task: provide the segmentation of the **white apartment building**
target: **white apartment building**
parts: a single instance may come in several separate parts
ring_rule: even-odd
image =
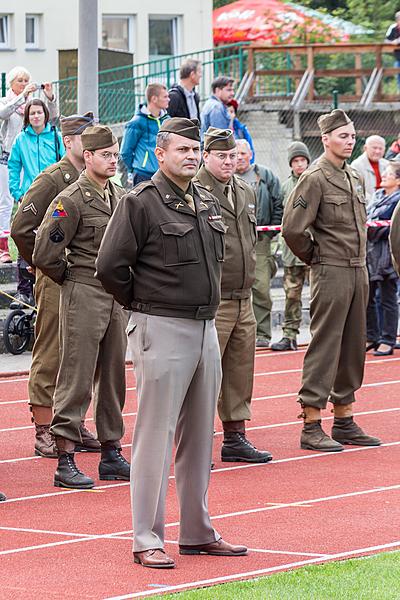
[[[133,53],[135,63],[147,62],[149,60],[211,48],[213,44],[212,35],[212,0],[98,0],[98,13],[99,47],[116,49]],[[78,48],[78,20],[79,0],[0,0],[0,72],[6,72],[17,65],[22,65],[30,71],[34,80],[38,82],[57,80],[59,76],[58,71],[58,50]]]

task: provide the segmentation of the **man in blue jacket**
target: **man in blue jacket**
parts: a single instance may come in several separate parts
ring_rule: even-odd
[[[128,171],[128,180],[133,177],[132,184],[136,185],[142,181],[150,180],[152,176],[158,169],[158,164],[154,152],[156,145],[156,138],[159,130],[163,122],[170,117],[167,113],[167,109],[169,102],[169,97],[167,89],[163,84],[156,83],[152,83],[147,86],[145,93],[147,104],[140,105],[136,114],[127,124],[122,142],[121,157]]]
[[[201,112],[201,138],[203,139],[204,134],[210,126],[215,128],[226,129],[230,127],[231,118],[227,108],[228,105],[234,97],[234,80],[224,76],[222,76],[215,79],[211,84],[212,94],[209,99],[205,102],[204,106]]]

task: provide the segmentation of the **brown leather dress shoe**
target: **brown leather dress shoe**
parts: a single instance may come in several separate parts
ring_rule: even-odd
[[[174,568],[175,566],[173,559],[166,555],[165,551],[161,549],[150,549],[144,551],[138,552],[134,552],[134,562],[141,565],[145,567],[156,568]]]
[[[219,540],[208,544],[200,545],[179,545],[179,551],[181,555],[195,555],[204,554],[218,556],[240,556],[247,555],[247,547],[243,546],[229,544],[221,538]]]

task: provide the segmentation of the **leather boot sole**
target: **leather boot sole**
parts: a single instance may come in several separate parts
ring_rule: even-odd
[[[301,443],[300,446],[301,449],[316,451],[321,452],[339,452],[344,450],[344,448],[342,447],[323,448],[319,448],[309,445],[309,444]]]
[[[369,442],[370,443],[360,441],[344,440],[335,440],[337,441],[341,444],[345,445],[364,446],[374,446],[376,447],[381,445],[381,442],[377,443],[378,442],[373,443]]]
[[[71,489],[91,489],[95,486],[94,481],[92,484],[80,485],[82,486],[74,485],[70,485],[58,480],[55,477],[54,482],[54,487],[64,488]]]
[[[126,481],[130,481],[130,477],[128,475],[128,477],[120,475],[103,475],[99,474],[99,479],[103,481],[112,481],[119,480]]]
[[[235,557],[240,556],[244,556],[248,554],[247,550],[240,552],[235,553],[227,551],[225,552],[221,552],[203,551],[199,549],[193,549],[179,548],[179,555],[201,555],[220,556]]]
[[[221,457],[221,461],[224,462],[236,462],[257,463],[267,463],[271,461],[273,457],[272,456],[261,459],[262,458],[255,458],[253,459],[249,458],[245,458],[238,456],[234,456],[236,457]]]
[[[134,556],[134,563],[139,564],[144,567],[150,568],[161,569],[170,569],[175,567],[175,563],[165,564],[143,564],[138,557]]]
[[[58,458],[58,456],[55,452],[55,454],[47,454],[43,453],[39,450],[35,448],[34,454],[36,455],[34,456],[40,456],[46,458],[54,459]]]

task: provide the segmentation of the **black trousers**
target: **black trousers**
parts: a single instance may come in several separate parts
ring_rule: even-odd
[[[370,281],[369,300],[367,310],[367,339],[370,342],[383,343],[393,347],[396,342],[398,319],[397,284],[398,279],[394,277],[386,277],[381,281]],[[378,287],[380,292],[381,317],[379,320],[377,308],[376,295]]]

